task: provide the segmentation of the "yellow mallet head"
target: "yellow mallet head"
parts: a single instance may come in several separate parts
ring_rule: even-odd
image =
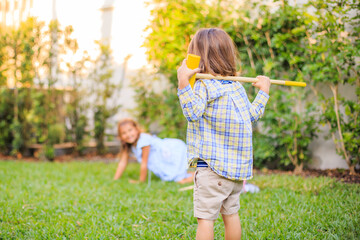
[[[188,68],[191,69],[195,69],[199,67],[200,61],[200,56],[192,54],[188,54],[186,63]],[[194,74],[189,81],[192,89],[194,87],[196,74]]]

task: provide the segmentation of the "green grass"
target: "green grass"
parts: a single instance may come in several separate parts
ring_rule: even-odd
[[[192,211],[192,191],[179,192],[178,189],[185,186],[170,182],[163,182],[153,176],[150,188],[147,184],[132,185],[128,183],[128,178],[138,178],[138,165],[131,163],[121,181],[112,181],[116,164],[81,162],[59,163],[39,163],[0,161],[0,239],[172,239],[194,239],[197,225]],[[242,224],[243,239],[360,239],[360,185],[341,183],[329,178],[304,178],[296,176],[278,175],[268,175],[266,176],[256,176],[250,182],[259,186],[261,190],[259,193],[240,195],[241,208],[239,213]],[[220,217],[215,224],[215,239],[224,239],[224,228]]]

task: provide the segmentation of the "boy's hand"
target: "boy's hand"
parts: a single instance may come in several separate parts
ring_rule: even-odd
[[[197,68],[193,70],[188,68],[186,64],[186,59],[184,59],[181,66],[178,68],[177,72],[178,84],[178,88],[181,89],[185,88],[188,84],[189,86],[189,79],[195,74],[200,72],[200,70],[201,69]]]
[[[252,85],[258,88],[263,91],[269,95],[269,92],[271,83],[269,78],[265,76],[257,76],[258,81],[254,83],[252,83]]]

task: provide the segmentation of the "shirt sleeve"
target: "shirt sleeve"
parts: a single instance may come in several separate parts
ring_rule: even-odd
[[[249,110],[251,121],[254,122],[261,118],[264,112],[266,104],[267,104],[269,97],[269,95],[263,91],[261,89],[252,103],[249,102],[250,107]]]
[[[207,93],[205,84],[201,81],[197,80],[194,86],[194,90],[191,89],[190,84],[186,86],[186,87],[182,89],[178,89],[178,95],[180,102],[181,107],[184,115],[189,122],[194,122],[199,120],[205,111],[207,103]]]
[[[137,143],[136,146],[137,149],[140,149],[146,146],[150,146],[151,145],[151,141],[152,137],[151,135],[145,133],[141,133]]]

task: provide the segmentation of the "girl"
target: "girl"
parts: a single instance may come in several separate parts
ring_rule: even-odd
[[[142,132],[138,124],[133,119],[123,119],[118,124],[118,133],[121,143],[120,160],[113,180],[119,179],[124,171],[128,163],[129,157],[132,153],[140,164],[140,176],[139,181],[131,181],[132,183],[143,182],[146,180],[147,172],[148,168],[151,171],[163,181],[175,181],[182,184],[185,183],[192,182],[193,174],[187,173],[187,169],[186,146],[184,142],[178,139],[173,139],[169,138],[161,139],[153,135]]]

